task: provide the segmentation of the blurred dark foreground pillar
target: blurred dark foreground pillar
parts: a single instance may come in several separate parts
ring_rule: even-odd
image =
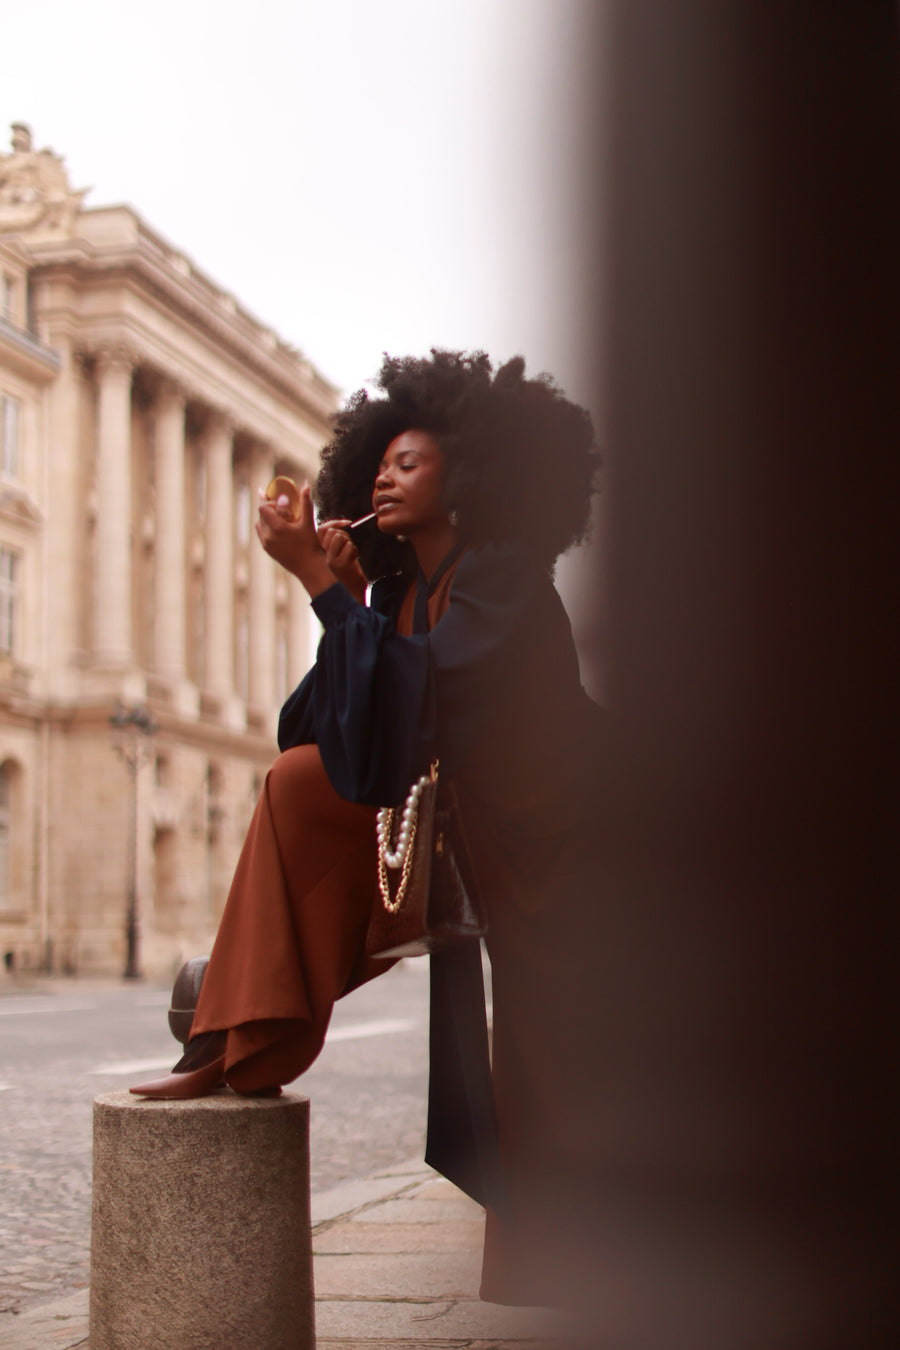
[[[898,1171],[897,1056],[896,579],[898,418],[898,7],[890,3],[737,3],[631,0],[614,6],[606,63],[614,74],[608,133],[607,373],[610,807],[589,943],[590,1015],[577,1030],[592,1074],[583,1132],[572,1132],[583,1185],[572,1190],[572,1250],[565,1255],[591,1350],[870,1350],[899,1344],[895,1305]]]

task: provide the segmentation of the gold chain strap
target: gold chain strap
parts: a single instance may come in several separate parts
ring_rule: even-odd
[[[384,906],[387,912],[394,914],[399,910],[405,896],[411,871],[418,818],[417,812],[411,823],[408,845],[403,861],[399,883],[395,898],[391,898],[389,879],[382,848],[377,851],[379,888]],[[385,816],[385,836],[390,840],[394,813],[391,808]]]
[[[384,906],[387,912],[394,914],[398,911],[405,897],[411,873],[418,820],[418,798],[410,822],[410,829],[407,847],[403,859],[398,887],[395,897],[391,898],[389,877],[384,855],[391,845],[395,808],[386,808],[383,813],[384,837],[384,844],[377,849],[377,867],[379,888]],[[433,759],[429,768],[429,775],[432,785],[437,781],[439,765],[438,759]]]

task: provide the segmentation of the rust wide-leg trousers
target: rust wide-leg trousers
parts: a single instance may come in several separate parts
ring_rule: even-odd
[[[391,967],[392,961],[366,959],[364,952],[366,928],[376,892],[375,809],[351,803],[338,796],[328,781],[317,746],[305,745],[284,751],[270,768],[242,851],[201,990],[191,1033],[227,1030],[226,1079],[235,1090],[247,1092],[290,1082],[308,1068],[322,1049],[335,999]]]
[[[570,1190],[551,1184],[576,1119],[566,1110],[576,1079],[566,1049],[571,1037],[568,943],[560,944],[559,933],[578,932],[572,916],[563,923],[548,910],[529,911],[517,902],[522,877],[507,875],[490,848],[489,831],[474,812],[470,830],[479,847],[479,874],[492,903],[489,935],[495,994],[493,1090],[478,1027],[485,1020],[478,947],[474,948],[478,988],[456,968],[454,950],[432,957],[431,1077],[429,1111],[429,1161],[474,1195],[489,1183],[482,1298],[505,1303],[554,1302],[560,1270],[548,1262],[549,1233],[567,1231],[555,1212]],[[315,745],[285,750],[269,771],[237,867],[195,1013],[191,1034],[226,1030],[226,1080],[236,1091],[249,1092],[294,1081],[321,1052],[335,1000],[392,965],[365,957],[365,936],[377,889],[374,808],[351,804],[334,793]],[[495,1127],[487,1120],[495,1095],[500,1124],[499,1142],[505,1185],[498,1182]],[[492,1194],[501,1194],[507,1217],[501,1220]],[[560,895],[577,893],[578,886],[560,882]],[[475,1189],[465,1180],[480,1170]]]

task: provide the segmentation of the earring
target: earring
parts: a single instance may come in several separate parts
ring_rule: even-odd
[[[456,509],[452,509],[449,513],[448,519],[451,526],[455,528],[459,525],[459,520],[458,513]]]
[[[401,534],[395,535],[396,541],[403,543],[407,542],[407,537]]]

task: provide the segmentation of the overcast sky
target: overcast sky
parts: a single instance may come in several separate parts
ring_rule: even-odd
[[[532,374],[548,369],[577,401],[590,405],[602,437],[598,376],[582,337],[580,308],[588,294],[578,249],[588,201],[579,136],[602,73],[582,60],[588,14],[605,13],[604,0],[160,0],[137,6],[120,0],[8,0],[0,26],[0,146],[8,151],[10,122],[29,123],[37,149],[49,147],[65,158],[73,188],[90,188],[86,206],[129,203],[147,223],[348,393],[375,375],[383,352],[423,354],[432,346],[486,350],[499,362],[521,352]],[[592,613],[579,584],[581,564],[573,555],[556,575],[578,631]]]
[[[31,124],[37,148],[50,147],[66,158],[73,186],[91,188],[86,205],[128,202],[153,227],[347,391],[375,373],[382,351],[423,353],[432,345],[485,348],[499,360],[522,351],[531,370],[550,369],[580,399],[573,275],[578,215],[575,134],[589,76],[576,68],[584,6],[580,0],[215,0],[155,0],[154,5],[130,6],[119,0],[31,0],[5,9],[0,60],[0,138],[15,119]]]

